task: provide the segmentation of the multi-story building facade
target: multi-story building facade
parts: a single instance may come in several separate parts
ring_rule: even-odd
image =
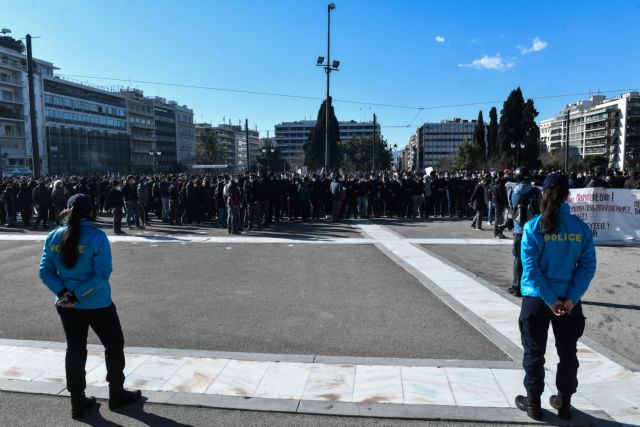
[[[154,108],[154,116],[156,139],[156,146],[158,155],[154,154],[157,172],[171,172],[177,169],[176,118],[176,103],[172,101],[168,102],[163,98],[158,97],[153,98]]]
[[[221,124],[215,127],[207,123],[195,124],[196,140],[200,139],[202,135],[209,133],[217,134],[220,150],[219,165],[226,165],[229,171],[236,172],[241,172],[247,170],[247,158],[246,129],[239,126],[227,124]],[[251,169],[255,166],[256,158],[260,152],[260,143],[259,132],[256,130],[249,130],[249,142]]]
[[[35,115],[41,174],[65,174],[150,172],[154,170],[169,172],[177,171],[181,162],[183,167],[190,167],[195,160],[196,148],[193,111],[172,101],[168,102],[161,98],[146,98],[140,89],[102,88],[54,76],[55,67],[50,62],[34,59],[34,77]],[[8,172],[13,168],[21,174],[32,174],[32,144],[26,55],[0,46],[0,165]]]
[[[569,156],[576,158],[583,158],[587,156],[603,156],[607,158],[610,166],[621,169],[640,167],[640,92],[630,92],[609,100],[604,96],[593,96],[587,101],[582,101],[565,106],[564,110],[557,115],[540,123],[541,135],[541,142],[546,150],[552,153],[564,153],[567,139],[567,126],[569,131]],[[569,119],[567,123],[567,112]]]
[[[316,120],[301,120],[303,121],[283,122],[275,126],[275,135],[276,145],[283,159],[287,161],[292,169],[298,169],[304,165],[304,146],[316,124]],[[339,122],[341,142],[353,139],[368,138],[373,137],[374,129],[373,122],[359,122],[353,120],[349,121]],[[376,133],[380,138],[380,124],[376,122]]]
[[[131,169],[133,173],[147,173],[154,172],[155,167],[154,162],[155,158],[153,153],[157,152],[156,146],[155,123],[154,107],[153,100],[144,97],[143,91],[138,89],[127,89],[119,91],[126,99],[128,128],[129,127],[131,143]]]
[[[176,156],[177,162],[188,170],[190,170],[196,160],[196,147],[195,126],[193,120],[193,111],[186,106],[175,106],[176,136]]]
[[[23,171],[32,171],[33,167],[32,161],[33,157],[31,133],[28,84],[26,56],[17,51],[0,47],[0,168],[9,173],[12,169]],[[36,109],[35,114],[38,132],[38,151],[42,173],[47,173],[48,167],[47,154],[42,133],[43,123],[42,82],[44,77],[51,76],[55,67],[51,63],[34,58],[34,91],[36,102]]]
[[[436,167],[441,160],[451,157],[457,153],[459,145],[465,141],[472,141],[476,120],[464,120],[457,117],[452,120],[444,120],[438,123],[425,123],[416,130],[417,158],[415,162],[416,168],[421,169],[429,167]]]
[[[71,174],[114,173],[128,173],[131,167],[131,147],[127,121],[126,98],[118,92],[112,92],[75,83],[55,77],[45,77],[43,81],[45,113],[44,117],[44,131],[48,154],[49,174],[67,175]]]
[[[403,167],[407,170],[414,170],[418,167],[417,160],[418,149],[417,142],[417,135],[414,134],[409,137],[408,142],[405,148],[404,163]]]

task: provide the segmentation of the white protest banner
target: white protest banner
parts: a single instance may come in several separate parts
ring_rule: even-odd
[[[572,213],[584,221],[592,230],[596,242],[608,242],[619,241],[640,243],[640,190],[601,188],[585,188],[581,189],[571,189],[568,203]]]
[[[583,220],[592,230],[596,243],[600,242],[615,243],[614,242],[640,244],[640,190],[601,188],[582,188],[580,189],[571,189],[568,202],[572,214]],[[515,188],[516,184],[510,182],[506,184],[508,195]]]

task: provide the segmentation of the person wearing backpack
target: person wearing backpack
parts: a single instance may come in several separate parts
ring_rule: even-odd
[[[523,230],[526,223],[540,213],[540,199],[539,190],[531,184],[531,174],[529,169],[525,167],[520,167],[515,170],[514,174],[516,181],[516,185],[509,198],[514,226],[513,233],[514,237],[513,254],[514,258],[513,269],[514,277],[512,286],[509,290],[510,294],[520,297],[521,293],[522,263],[521,260],[521,243],[523,234]]]
[[[555,381],[558,393],[550,397],[549,402],[562,419],[571,419],[571,397],[577,390],[578,383],[577,374],[579,363],[577,355],[577,342],[584,332],[585,321],[580,300],[587,290],[596,272],[596,254],[592,231],[582,220],[571,214],[569,206],[566,202],[569,195],[569,181],[566,175],[552,172],[544,181],[541,202],[542,214],[526,223],[522,240],[522,261],[524,269],[522,280],[522,301],[519,324],[523,349],[524,387],[527,393],[516,397],[515,402],[517,407],[535,420],[542,420],[541,397],[545,387],[545,357],[549,324],[551,323],[559,360]]]

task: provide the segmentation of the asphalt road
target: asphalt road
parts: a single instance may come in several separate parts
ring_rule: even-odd
[[[263,412],[229,410],[153,404],[139,404],[124,408],[117,413],[109,411],[105,401],[99,401],[100,407],[91,411],[80,421],[73,421],[70,417],[70,404],[68,398],[48,396],[0,392],[0,407],[2,411],[0,426],[40,427],[45,426],[79,426],[112,427],[121,426],[184,427],[199,427],[224,426],[235,427],[260,426],[304,427],[344,427],[367,426],[412,427],[462,427],[466,426],[483,427],[490,427],[494,424],[435,421],[405,420],[288,414]]]
[[[260,237],[313,238],[362,238],[361,234],[347,221],[340,223],[333,223],[328,220],[322,219],[314,222],[304,223],[298,220],[294,221],[283,220],[279,223],[274,222],[268,226],[254,228],[244,232],[247,236]],[[122,229],[126,235],[140,236],[151,235],[202,236],[228,237],[229,234],[226,227],[218,227],[216,223],[186,224],[181,226],[166,224],[154,219],[152,214],[151,226],[146,227],[146,229],[128,228],[123,218]],[[12,228],[0,226],[0,233],[15,234],[46,234],[54,228],[53,226],[47,229],[40,227],[36,228],[12,227]],[[113,227],[112,218],[108,216],[101,216],[97,218],[96,224],[108,234],[113,235]]]
[[[640,263],[640,248],[632,247],[597,247],[597,268],[596,275],[583,299],[583,310],[587,319],[586,323],[585,334],[599,343],[637,363],[640,363],[640,327]],[[439,245],[424,247],[502,288],[508,289],[513,279],[511,247],[478,246]]]
[[[121,317],[127,345],[132,346],[298,354],[482,360],[508,360],[507,356],[422,286],[419,282],[372,245],[236,244],[114,243],[112,247],[114,256],[113,295]],[[64,341],[62,329],[53,307],[53,295],[38,281],[37,270],[42,244],[26,242],[0,242],[1,288],[10,290],[0,302],[0,337],[7,338]]]
[[[493,226],[489,226],[487,222],[483,220],[483,229],[478,231],[470,227],[471,222],[471,218],[458,219],[456,218],[431,218],[427,220],[421,219],[412,220],[410,219],[384,219],[376,219],[375,222],[388,227],[395,232],[404,237],[413,238],[493,238]],[[505,235],[512,236],[509,232],[505,230]]]

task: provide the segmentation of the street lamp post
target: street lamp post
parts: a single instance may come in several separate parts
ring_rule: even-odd
[[[324,164],[325,174],[328,170],[328,142],[329,110],[330,86],[330,75],[331,71],[338,71],[338,69],[340,62],[335,60],[331,63],[330,56],[330,22],[331,10],[335,9],[335,3],[329,3],[328,8],[327,45],[327,61],[324,65],[324,57],[318,57],[316,66],[321,66],[325,69],[326,75],[326,89],[325,112],[325,159]]]
[[[153,165],[154,175],[157,174],[157,157],[163,154],[162,153],[162,152],[157,151],[154,149],[153,151],[149,151],[149,155],[151,155],[153,159]]]
[[[397,147],[398,147],[396,143],[394,143],[393,148],[393,152],[395,152],[397,151]],[[395,166],[397,170],[397,157],[396,159],[396,166]],[[392,161],[393,159],[393,153],[392,154]],[[393,165],[393,161],[392,163],[392,167],[394,167]]]
[[[270,153],[274,153],[275,152],[275,148],[272,147],[268,148],[264,147],[266,148],[262,148],[262,151],[265,156],[267,160],[267,171],[270,171]]]
[[[521,142],[522,143],[512,143],[510,144],[511,148],[516,150],[516,168],[519,167],[519,158],[520,150],[524,150],[525,146],[525,144]]]

